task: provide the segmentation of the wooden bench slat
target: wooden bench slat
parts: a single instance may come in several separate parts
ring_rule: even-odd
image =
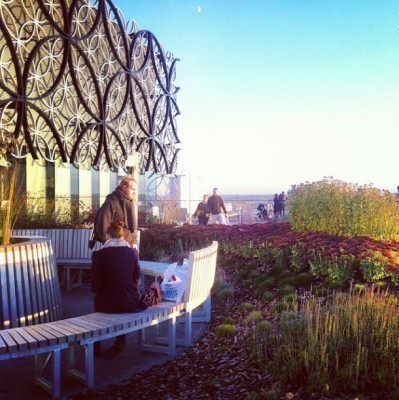
[[[22,337],[16,329],[12,329],[8,331],[10,335],[17,344],[18,346],[18,350],[20,351],[24,351],[28,349],[28,344],[24,337]]]
[[[41,333],[36,330],[31,327],[33,326],[28,326],[30,327],[24,327],[23,329],[34,338],[35,338],[37,342],[39,347],[44,347],[48,345],[48,342],[47,337],[43,336]]]
[[[30,349],[34,349],[38,347],[38,344],[36,339],[25,330],[25,328],[14,328],[25,340],[27,342],[28,346]]]
[[[86,321],[82,318],[76,317],[77,318],[72,318],[68,320],[66,320],[73,324],[77,325],[92,331],[94,336],[95,335],[102,335],[108,333],[108,330],[106,326],[93,323]]]
[[[0,331],[0,335],[5,343],[7,347],[7,352],[10,353],[16,352],[18,349],[17,343],[15,342],[13,338],[8,331],[9,330],[2,330],[4,331]]]
[[[131,325],[129,320],[125,319],[109,317],[106,315],[91,314],[87,316],[87,319],[91,321],[98,321],[102,322],[106,324],[113,324],[119,328],[116,330],[126,329],[130,327]]]
[[[30,326],[29,328],[30,330],[29,332],[30,334],[33,330],[34,331],[38,333],[47,340],[46,341],[41,343],[45,343],[46,347],[48,345],[54,345],[58,344],[58,338],[54,335],[43,328],[43,324],[41,324],[39,325]]]
[[[85,339],[93,336],[93,335],[92,331],[88,328],[84,328],[75,324],[69,322],[65,320],[59,320],[61,321],[57,321],[57,326],[59,326],[75,334],[76,336],[76,340],[79,340],[85,338]]]
[[[52,338],[54,337],[56,341],[57,344],[62,344],[67,342],[67,338],[65,334],[55,329],[51,326],[50,327],[50,323],[46,323],[46,324],[39,325],[38,327],[40,327],[40,331],[43,331],[43,334],[47,334],[52,336],[48,338],[50,338],[51,342],[53,340]],[[52,344],[52,342],[49,343]]]
[[[0,355],[3,354],[7,353],[7,346],[0,334]]]
[[[65,326],[60,324],[57,322],[51,322],[53,323],[48,323],[47,326],[58,333],[64,335],[67,342],[72,342],[77,340],[83,337],[83,335],[81,332],[77,333],[70,329],[65,328]]]

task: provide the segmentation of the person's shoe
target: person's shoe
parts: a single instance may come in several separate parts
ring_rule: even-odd
[[[104,352],[103,358],[108,360],[112,359],[122,351],[126,347],[126,343],[124,342],[115,342],[111,347]]]

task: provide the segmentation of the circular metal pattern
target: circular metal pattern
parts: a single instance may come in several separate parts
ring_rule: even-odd
[[[174,85],[177,59],[169,52],[165,54],[161,45],[150,31],[139,31],[136,22],[126,21],[120,11],[108,0],[27,0],[21,1],[0,0],[0,113],[4,116],[0,124],[14,134],[17,141],[13,154],[17,158],[24,158],[29,152],[34,158],[55,162],[65,162],[98,168],[107,164],[113,171],[123,167],[127,154],[136,153],[139,159],[139,172],[152,171],[163,174],[173,174],[176,170],[179,139],[177,135],[176,116],[180,113],[175,99],[178,88]]]

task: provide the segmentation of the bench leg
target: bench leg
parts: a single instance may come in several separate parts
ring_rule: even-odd
[[[61,394],[61,349],[56,349],[50,353],[39,354],[35,355],[35,384],[41,387],[47,391],[51,394],[53,398],[59,398]],[[46,378],[45,373],[49,367],[50,369],[50,378]]]
[[[184,346],[187,347],[191,346],[192,342],[192,311],[187,311],[184,317],[184,321],[185,325],[184,327],[185,329],[184,342]]]
[[[174,356],[176,351],[176,316],[172,316],[174,317],[168,320],[168,353],[170,356]]]
[[[64,279],[66,283],[66,290],[69,291],[75,288],[81,287],[82,285],[82,278],[83,272],[82,268],[77,268],[65,267],[64,265],[64,269],[65,277]]]
[[[67,357],[67,362],[68,376],[79,381],[89,388],[94,387],[94,343],[92,342],[86,344],[82,346],[72,346],[68,348]],[[83,364],[84,362],[83,371],[79,369],[78,363],[83,356]]]
[[[211,319],[211,296],[209,295],[207,299],[202,306],[199,307],[203,308],[199,310],[197,309],[196,308],[193,312],[192,318],[192,322],[207,322],[209,323]]]
[[[142,350],[150,351],[160,353],[165,353],[171,356],[174,356],[176,352],[176,346],[177,342],[176,335],[176,328],[177,318],[175,314],[169,318],[166,322],[168,326],[167,336],[158,336],[158,332],[159,326],[156,327],[157,333],[154,337],[150,334],[152,342],[147,342],[146,337],[145,329],[149,328],[144,328],[138,332],[139,334],[139,343]]]

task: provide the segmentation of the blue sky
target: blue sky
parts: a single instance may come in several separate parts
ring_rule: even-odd
[[[114,4],[121,9],[126,18],[135,20],[141,29],[152,31],[165,48],[182,60],[178,63],[176,84],[181,87],[177,100],[182,114],[178,118],[179,135],[182,141],[179,168],[182,173],[189,174],[208,191],[217,185],[222,193],[269,193],[289,189],[292,184],[318,180],[328,176],[354,183],[369,184],[394,191],[399,183],[399,1],[371,0],[207,0],[114,0]]]

